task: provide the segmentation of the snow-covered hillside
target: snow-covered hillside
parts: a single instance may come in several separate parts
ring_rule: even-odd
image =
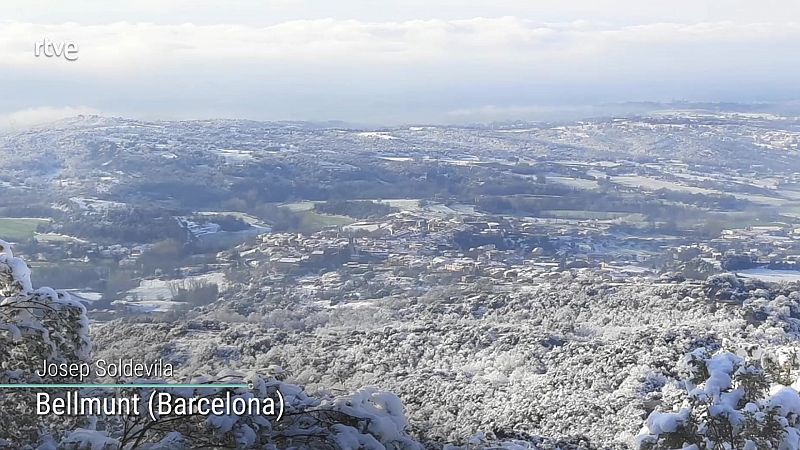
[[[796,338],[800,293],[791,287],[768,286],[756,281],[720,275],[706,283],[662,283],[643,280],[620,283],[608,282],[584,270],[525,279],[510,291],[481,286],[437,290],[414,298],[389,298],[371,303],[323,309],[311,304],[282,303],[253,292],[217,305],[175,328],[168,324],[112,322],[95,329],[96,342],[109,353],[136,347],[142,352],[158,352],[176,360],[187,374],[213,367],[281,367],[288,380],[305,386],[308,391],[340,392],[371,385],[397,393],[406,406],[412,434],[430,446],[504,441],[523,439],[532,446],[534,442],[604,448],[630,448],[649,413],[674,406],[661,390],[684,379],[680,364],[686,354],[696,349],[789,347]],[[744,298],[739,302],[726,301],[731,294]]]

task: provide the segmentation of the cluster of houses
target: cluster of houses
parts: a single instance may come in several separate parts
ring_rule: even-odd
[[[522,218],[431,214],[422,210],[393,213],[379,220],[330,229],[308,235],[288,233],[270,233],[259,236],[255,240],[219,254],[219,258],[234,266],[256,268],[259,277],[314,292],[322,290],[331,292],[353,280],[371,285],[378,284],[387,288],[423,288],[450,283],[474,283],[484,278],[493,283],[510,283],[515,280],[563,270],[588,268],[615,278],[655,276],[658,270],[645,264],[652,256],[682,243],[672,236],[654,236],[647,239],[614,232],[612,224],[600,221],[562,221],[558,223]],[[353,293],[354,289],[350,286],[346,292]]]

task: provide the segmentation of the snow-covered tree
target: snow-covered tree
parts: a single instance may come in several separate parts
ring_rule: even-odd
[[[90,353],[90,341],[88,333],[88,321],[84,307],[66,292],[45,288],[33,289],[29,269],[23,260],[13,255],[10,244],[0,240],[0,383],[58,382],[63,380],[41,380],[35,373],[36,369],[42,366],[44,360],[54,363],[87,361]],[[4,390],[0,396],[0,442],[25,442],[35,438],[38,426],[35,415],[29,409],[33,403],[29,398],[34,394],[28,390]]]
[[[681,401],[670,411],[652,411],[636,442],[638,450],[670,450],[674,449],[699,450],[723,449],[727,450],[800,449],[800,397],[794,388],[772,383],[770,373],[763,368],[759,360],[749,359],[728,351],[719,351],[713,354],[704,348],[698,348],[687,355],[683,362],[687,377],[677,386],[668,386],[664,389],[677,389],[683,392]]]
[[[280,391],[286,409],[281,420],[262,415],[180,415],[164,415],[153,421],[148,416],[115,416],[103,418],[104,433],[82,429],[80,435],[89,442],[112,438],[114,443],[108,448],[147,448],[151,449],[218,448],[262,449],[293,448],[344,450],[421,450],[422,446],[408,435],[404,408],[398,397],[391,393],[368,389],[360,390],[354,394],[333,398],[318,398],[310,396],[299,386],[283,382],[273,377],[228,372],[219,374],[216,378],[227,382],[248,380],[252,385],[252,389],[220,389],[210,388],[181,391],[183,397],[219,397],[230,391],[232,398],[276,398],[276,391]],[[77,439],[72,432],[63,439]],[[146,390],[140,390],[140,396],[147,398]],[[196,381],[214,381],[208,378]]]

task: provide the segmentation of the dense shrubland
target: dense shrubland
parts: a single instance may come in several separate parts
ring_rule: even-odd
[[[465,445],[481,448],[504,443],[539,448],[630,448],[650,413],[671,411],[684,398],[673,388],[687,380],[686,355],[704,349],[708,356],[735,348],[753,349],[760,346],[772,352],[791,347],[800,326],[800,293],[791,286],[774,286],[725,274],[713,276],[704,282],[656,282],[649,279],[615,283],[586,269],[519,278],[512,291],[490,283],[449,285],[423,292],[407,290],[355,304],[320,307],[315,298],[284,291],[266,292],[256,283],[202,310],[192,311],[184,324],[176,328],[156,323],[138,323],[137,334],[155,350],[188,356],[182,368],[189,373],[208,367],[281,367],[288,380],[303,385],[308,392],[346,392],[370,385],[396,393],[406,406],[412,434],[428,446]],[[134,324],[113,323],[96,330],[98,341],[132,345],[123,331]],[[796,369],[784,368],[782,382],[768,377],[770,384],[791,384]],[[170,328],[168,343],[163,341],[164,326]]]

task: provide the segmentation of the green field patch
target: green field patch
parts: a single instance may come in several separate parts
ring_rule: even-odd
[[[375,202],[383,203],[400,210],[407,211],[414,211],[420,209],[420,199],[384,199],[380,200],[376,199]]]
[[[420,199],[349,199],[346,201],[369,201],[386,204],[393,207],[403,210],[413,211],[419,209]],[[321,201],[298,201],[300,202],[295,202],[279,204],[279,206],[286,208],[294,212],[300,212],[313,210],[315,205],[319,203],[325,203]]]
[[[321,202],[309,201],[303,201],[299,202],[295,202],[282,204],[280,206],[288,209],[293,212],[301,212],[306,211],[313,210],[315,204]]]
[[[623,219],[630,222],[640,222],[646,220],[643,214],[626,212],[600,211],[568,210],[544,210],[540,212],[542,217],[546,217],[581,220],[590,220],[594,219],[599,220],[608,220]]]
[[[297,212],[301,215],[300,222],[298,227],[300,231],[309,233],[319,231],[326,228],[344,226],[356,222],[354,218],[348,216],[321,214],[317,213],[311,210]]]
[[[40,233],[36,232],[34,236],[37,242],[44,243],[59,243],[71,242],[88,243],[88,241],[83,239],[78,238],[73,236],[64,235],[56,233]]]
[[[681,228],[689,229],[692,228],[703,228],[715,234],[724,229],[736,229],[745,228],[751,226],[769,226],[773,225],[780,226],[786,225],[780,221],[792,222],[791,218],[784,215],[779,215],[768,210],[753,212],[754,211],[729,212],[710,212],[694,218],[689,218],[678,220],[675,223]]]
[[[6,240],[19,241],[31,239],[34,235],[39,224],[49,223],[49,219],[31,218],[0,218],[0,239]]]
[[[637,175],[628,175],[624,176],[611,176],[612,182],[632,188],[653,191],[664,189],[673,191],[686,192],[695,194],[718,195],[722,195],[720,191],[683,184],[673,181]]]
[[[571,177],[547,174],[546,178],[547,182],[553,182],[571,187],[582,190],[596,190],[599,186],[598,182],[594,180],[588,179]]]

